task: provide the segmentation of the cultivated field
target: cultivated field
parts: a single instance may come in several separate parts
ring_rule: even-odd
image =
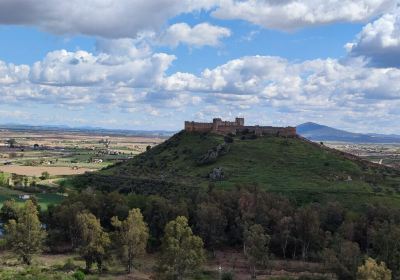
[[[61,186],[65,178],[76,175],[95,171],[116,163],[125,161],[146,150],[148,146],[152,147],[164,141],[164,138],[153,136],[144,137],[115,134],[107,134],[94,131],[90,132],[79,131],[75,132],[51,131],[0,129],[0,207],[6,199],[13,199],[22,204],[24,195],[34,196],[45,210],[49,204],[61,202],[67,189]]]
[[[82,174],[88,172],[94,171],[94,169],[82,168],[74,169],[70,167],[55,167],[49,166],[51,167],[41,166],[30,166],[10,165],[0,166],[0,172],[12,173],[20,175],[31,176],[35,176],[39,177],[44,172],[48,172],[50,176],[69,175],[75,175]]]
[[[327,142],[324,144],[330,147],[336,149],[355,155],[367,160],[377,163],[389,166],[400,169],[400,144],[359,144],[347,143],[331,142]]]

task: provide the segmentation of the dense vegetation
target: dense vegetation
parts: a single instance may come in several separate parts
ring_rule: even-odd
[[[189,134],[181,132],[163,144],[150,150],[129,162],[106,169],[98,174],[86,175],[74,181],[77,187],[63,202],[41,211],[39,217],[44,229],[36,228],[37,247],[30,249],[28,259],[43,250],[55,253],[66,252],[77,252],[85,262],[85,273],[93,272],[92,265],[96,264],[100,274],[113,256],[129,271],[133,270],[138,259],[142,258],[145,251],[156,255],[158,260],[153,270],[154,279],[217,279],[218,274],[207,278],[198,278],[207,255],[212,258],[216,251],[231,248],[242,250],[252,276],[256,277],[259,272],[267,273],[272,259],[312,261],[324,264],[324,273],[335,273],[339,279],[400,279],[400,214],[398,189],[400,177],[398,171],[373,165],[303,140],[245,135],[223,137],[209,134]],[[20,234],[24,234],[24,218],[32,202],[28,202],[22,210],[12,202],[8,202],[1,208],[0,217],[5,224],[7,240],[19,237],[13,229],[18,226]],[[6,245],[26,263],[27,259],[11,242]],[[227,271],[220,279],[233,279],[234,273]],[[223,176],[209,176],[216,169],[224,171]],[[20,243],[25,246],[22,237]]]

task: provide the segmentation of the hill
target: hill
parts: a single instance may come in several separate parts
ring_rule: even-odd
[[[308,122],[297,126],[297,130],[298,134],[310,140],[315,141],[336,141],[340,142],[363,143],[400,143],[400,135],[370,134],[354,133],[310,122]]]
[[[367,202],[382,201],[392,204],[400,205],[400,172],[393,169],[363,161],[356,157],[320,145],[301,138],[259,137],[252,135],[236,136],[228,140],[222,136],[212,134],[190,133],[182,131],[163,143],[129,161],[111,167],[95,173],[87,174],[76,178],[75,184],[79,186],[88,186],[105,191],[118,191],[123,193],[160,194],[169,197],[185,195],[207,188],[211,185],[217,188],[229,189],[242,185],[256,185],[265,190],[284,194],[297,200],[301,203],[334,199],[339,200],[347,204],[352,204],[356,201]],[[217,177],[222,169],[223,178]]]

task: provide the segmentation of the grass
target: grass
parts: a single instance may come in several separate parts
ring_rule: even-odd
[[[354,204],[354,200],[363,203],[383,202],[400,206],[400,172],[388,168],[375,166],[360,160],[350,158],[336,151],[296,138],[287,139],[278,137],[261,137],[251,140],[243,140],[239,137],[235,137],[233,143],[229,144],[230,149],[228,153],[219,157],[214,163],[199,165],[197,160],[209,150],[224,142],[224,138],[218,135],[181,132],[167,141],[127,162],[103,170],[99,173],[86,175],[81,177],[89,178],[92,185],[96,186],[102,184],[100,176],[114,178],[119,184],[116,188],[135,181],[146,180],[190,187],[197,186],[205,188],[211,183],[207,175],[215,168],[222,167],[225,175],[224,180],[213,182],[217,188],[226,189],[231,189],[238,185],[256,185],[261,188],[273,192],[281,193],[301,202],[322,201],[333,199],[342,201],[350,205]],[[112,178],[107,181],[112,183]]]
[[[49,204],[57,204],[61,202],[64,198],[62,195],[54,193],[37,193],[33,194],[29,194],[35,196],[42,210],[46,210]],[[11,188],[4,187],[0,187],[0,209],[6,200],[13,199],[19,204],[21,205],[26,201],[24,200],[19,198],[19,195],[25,194],[26,193],[20,191],[9,189]]]

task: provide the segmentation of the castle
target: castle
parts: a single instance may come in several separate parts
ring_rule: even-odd
[[[223,121],[219,118],[214,118],[212,123],[204,123],[189,121],[185,121],[185,131],[192,132],[194,131],[199,132],[211,132],[224,135],[230,133],[234,134],[246,131],[246,132],[253,133],[259,136],[264,135],[271,135],[287,137],[293,137],[297,136],[296,127],[283,127],[261,126],[244,126],[244,118],[236,118],[235,121]]]

